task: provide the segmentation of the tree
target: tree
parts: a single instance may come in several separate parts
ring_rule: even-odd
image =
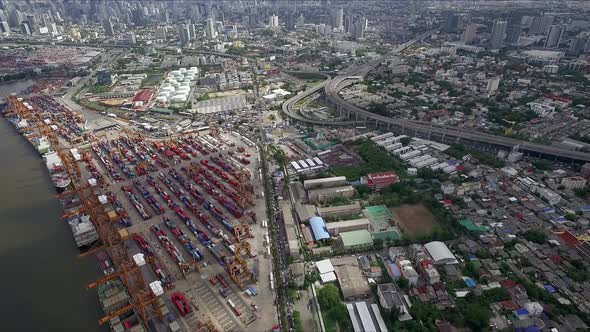
[[[410,137],[404,137],[400,139],[400,144],[401,142],[403,146],[407,146],[412,140],[412,138]]]
[[[470,327],[475,331],[481,331],[488,326],[491,315],[489,308],[480,304],[471,304],[466,306],[463,311],[466,324]]]
[[[333,284],[328,284],[319,290],[318,295],[318,299],[320,306],[323,310],[328,310],[331,308],[335,308],[340,302],[340,293],[338,288]]]
[[[409,280],[404,277],[401,277],[397,282],[398,287],[402,289],[407,289],[409,286]]]
[[[526,240],[536,243],[541,244],[546,242],[547,240],[547,236],[543,231],[539,230],[529,230],[523,234]]]

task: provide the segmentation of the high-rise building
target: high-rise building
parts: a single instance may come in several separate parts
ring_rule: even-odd
[[[70,32],[70,36],[73,41],[77,41],[76,42],[81,40],[81,35],[78,29],[76,28],[71,28]]]
[[[494,23],[490,37],[490,45],[492,49],[497,49],[502,47],[504,42],[505,34],[507,26],[507,21],[497,20]]]
[[[514,17],[510,19],[507,27],[506,34],[506,43],[510,45],[514,45],[518,44],[522,30],[521,19],[522,21],[521,17],[517,16],[519,17]]]
[[[22,22],[22,15],[18,9],[16,8],[11,8],[13,9],[9,12],[8,21],[9,25],[13,27],[20,27],[20,25]]]
[[[5,21],[1,21],[0,24],[0,31],[5,34],[9,34],[11,32],[9,24]]]
[[[136,36],[134,32],[130,32],[127,34],[127,38],[128,44],[133,45],[137,44],[137,40]]]
[[[113,37],[114,35],[114,28],[112,22],[109,18],[103,20],[103,26],[105,33],[106,36]]]
[[[553,23],[554,19],[554,17],[549,15],[542,15],[544,16],[539,16],[534,18],[532,22],[531,26],[529,30],[529,34],[534,35],[542,35],[546,34],[549,28]]]
[[[549,28],[546,38],[545,44],[545,48],[558,48],[561,40],[562,35],[564,31],[564,27],[559,25],[551,25]]]
[[[206,29],[207,37],[210,39],[215,39],[217,36],[217,32],[215,29],[215,23],[212,17],[208,17],[207,21],[206,22]]]
[[[290,31],[295,30],[295,17],[293,12],[289,12],[287,15],[286,24],[286,29]]]
[[[305,20],[302,12],[299,17],[297,19],[296,25],[299,26],[303,26],[305,22]]]
[[[471,44],[475,38],[477,34],[477,30],[478,28],[477,24],[471,24],[467,25],[464,31],[462,38],[462,42],[466,44]]]
[[[191,38],[190,29],[188,24],[184,24],[186,25],[181,25],[179,31],[179,39],[181,43],[181,44],[186,45],[190,43]]]
[[[32,35],[32,32],[28,22],[22,22],[20,26],[21,32],[23,35],[28,36]]]
[[[156,38],[161,39],[166,39],[167,33],[167,28],[164,26],[156,28],[156,33],[155,31]]]
[[[498,89],[500,81],[500,77],[495,77],[490,79],[489,78],[487,85],[487,89],[486,89],[488,93],[492,93],[496,91]]]
[[[337,9],[334,14],[334,22],[333,27],[336,28],[342,28],[344,23],[344,11],[342,7],[341,7]]]
[[[443,31],[449,33],[455,32],[457,30],[459,23],[459,17],[456,13],[452,12],[447,12],[445,16],[445,21],[443,27]]]
[[[344,32],[349,33],[351,33],[352,29],[353,21],[353,16],[349,14],[345,16],[344,17]]]
[[[195,24],[189,22],[187,25],[188,25],[190,37],[190,40],[195,40],[197,36],[197,30]]]
[[[269,27],[272,28],[278,28],[279,26],[279,21],[278,16],[273,14],[269,18]]]
[[[366,19],[363,17],[357,17],[354,21],[353,25],[352,26],[351,37],[355,40],[359,39],[364,37],[364,33],[366,24]]]
[[[569,52],[571,54],[578,55],[584,53],[584,51],[586,44],[590,41],[590,37],[588,36],[577,36],[577,37],[573,39],[570,47]]]

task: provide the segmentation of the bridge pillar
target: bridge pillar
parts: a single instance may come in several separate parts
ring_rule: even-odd
[[[390,128],[391,123],[388,123],[387,126],[388,131]]]

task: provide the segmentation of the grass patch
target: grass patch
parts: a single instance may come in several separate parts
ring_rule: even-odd
[[[162,77],[162,75],[160,74],[152,74],[148,76],[141,82],[141,87],[155,86],[161,81]]]
[[[322,310],[322,317],[324,322],[325,330],[327,332],[336,332],[337,330],[337,322],[329,316],[326,312],[327,311]]]
[[[357,154],[367,162],[365,164],[346,166],[339,166],[332,168],[333,171],[336,176],[345,176],[350,181],[358,180],[363,175],[371,173],[395,170],[398,175],[404,173],[401,161],[388,154],[385,150],[379,147],[369,140],[358,140],[353,143],[353,148]]]
[[[111,86],[99,85],[94,85],[90,87],[89,87],[87,91],[88,93],[97,94],[102,94],[110,92],[112,87]]]

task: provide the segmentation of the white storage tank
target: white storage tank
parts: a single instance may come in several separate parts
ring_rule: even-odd
[[[179,68],[179,72],[182,73],[186,73],[187,72],[187,68]]]
[[[187,98],[185,95],[175,95],[172,99],[173,102],[186,102]]]
[[[190,91],[190,87],[188,86],[183,86],[185,85],[181,86],[177,89],[178,92],[183,91]]]
[[[166,91],[170,92],[171,91],[175,91],[175,88],[172,86],[168,86],[163,88],[162,87],[161,91]]]
[[[173,93],[170,91],[161,91],[159,95],[159,96],[163,96],[168,97]]]
[[[168,97],[166,96],[158,96],[156,99],[157,102],[166,103],[168,101]]]

